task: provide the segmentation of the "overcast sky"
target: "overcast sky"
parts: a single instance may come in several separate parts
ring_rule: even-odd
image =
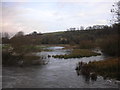
[[[112,16],[110,10],[115,1],[115,0],[75,0],[54,0],[50,1],[44,0],[45,1],[35,0],[20,0],[17,2],[14,1],[16,0],[5,0],[0,4],[2,4],[1,9],[2,7],[2,24],[0,24],[0,27],[2,27],[2,31],[4,32],[15,33],[19,31],[22,31],[26,33],[30,33],[34,31],[40,32],[44,33],[49,32],[63,31],[67,29],[68,28],[75,27],[77,28],[81,26],[88,27],[86,26],[99,25],[108,25],[110,24],[110,20]]]

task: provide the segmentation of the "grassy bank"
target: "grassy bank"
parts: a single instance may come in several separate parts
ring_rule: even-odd
[[[16,54],[9,52],[4,51],[3,53],[2,51],[2,65],[5,66],[23,66],[36,64],[40,64],[40,56],[37,56],[32,54],[24,55]]]
[[[90,72],[94,72],[98,74],[99,75],[103,76],[105,78],[110,77],[108,78],[113,78],[119,80],[120,80],[120,60],[119,62],[120,58],[120,57],[118,58],[112,58],[104,60],[98,61],[89,62],[87,65],[86,63],[86,67],[89,68]]]
[[[21,46],[17,47],[16,45],[16,49],[15,47],[16,51],[20,52],[20,51],[23,52],[29,52],[27,53],[31,52],[35,52],[48,51],[52,51],[50,50],[49,50],[46,48],[50,46],[44,45],[25,45],[23,46],[19,47]],[[4,44],[3,46],[2,44],[2,49],[6,51],[7,51],[13,48],[14,49],[10,44]],[[21,51],[21,50],[22,50],[23,51]]]
[[[64,55],[53,55],[54,58],[62,58],[66,59],[71,58],[76,58],[87,57],[100,55],[100,54],[92,51],[88,49],[73,49],[71,53],[67,55],[66,54]]]
[[[26,66],[26,65],[41,64],[39,63],[43,60],[40,60],[40,56],[37,56],[31,53],[35,52],[41,52],[45,47],[38,45],[25,45],[20,47],[20,46],[17,47],[16,45],[16,48],[14,48],[9,44],[5,44],[7,45],[2,45],[2,62],[3,66],[19,66],[23,65]]]
[[[30,45],[32,46],[28,46],[22,47],[28,51],[32,52],[36,52],[47,51],[53,51],[48,49],[46,49],[50,46],[37,45]]]

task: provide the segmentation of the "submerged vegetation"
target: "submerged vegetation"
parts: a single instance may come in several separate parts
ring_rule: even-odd
[[[96,53],[90,50],[86,49],[73,49],[71,53],[70,54],[60,55],[54,55],[51,57],[58,58],[62,58],[66,59],[71,58],[76,58],[87,57],[100,55],[100,53]]]

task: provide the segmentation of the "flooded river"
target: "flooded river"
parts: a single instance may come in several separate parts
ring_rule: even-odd
[[[36,54],[44,57],[43,59],[49,63],[45,65],[36,66],[24,67],[4,67],[2,68],[3,72],[2,71],[3,77],[3,81],[2,82],[3,88],[117,88],[118,86],[115,82],[114,80],[102,80],[104,79],[100,76],[98,76],[97,81],[86,81],[86,79],[81,75],[77,76],[76,69],[75,71],[76,63],[80,62],[78,61],[90,62],[88,61],[99,60],[103,60],[105,57],[103,55],[97,56],[87,57],[72,59],[60,59],[54,58],[52,57],[48,58],[48,55],[54,55],[65,54],[69,54],[70,52],[70,50],[66,50],[62,49],[64,47],[50,47],[49,49],[53,50],[51,51],[43,51]]]

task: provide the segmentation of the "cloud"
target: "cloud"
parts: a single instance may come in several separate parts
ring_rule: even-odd
[[[97,2],[115,2],[120,0],[58,0],[58,2],[92,2],[90,3]]]
[[[2,0],[2,2],[115,2],[120,0]]]
[[[19,31],[24,31],[26,33],[30,32],[34,30],[39,30],[37,31],[42,30],[39,32],[43,32],[45,30],[45,26],[40,22],[40,20],[37,21],[36,19],[35,21],[33,17],[29,17],[28,18],[24,16],[28,14],[28,16],[30,16],[30,14],[36,14],[36,17],[39,18],[39,15],[44,16],[40,18],[42,18],[45,19],[43,18],[45,15],[50,16],[50,13],[44,12],[45,13],[39,12],[36,10],[28,8],[24,8],[14,5],[12,7],[10,3],[10,7],[8,7],[9,5],[6,6],[5,4],[7,3],[4,3],[2,9],[2,22],[1,26],[2,28],[2,32],[6,32],[15,33]]]
[[[97,20],[98,25],[99,24],[102,24],[103,25],[107,23],[107,20]]]
[[[1,24],[1,27],[3,27],[3,32],[13,32],[15,33],[22,30],[23,31],[26,33],[29,33],[35,30],[42,33],[47,32],[62,30],[66,30],[67,28],[74,27],[87,26],[97,24],[108,24],[107,20],[110,18],[110,10],[112,7],[113,2],[103,2],[103,0],[97,0],[100,2],[95,2],[95,0],[91,0],[92,2],[85,1],[81,0],[81,2],[74,1],[72,0],[69,2],[66,0],[63,3],[63,0],[60,3],[59,0],[57,1],[59,2],[48,2],[50,3],[44,2],[36,2],[38,3],[32,2],[25,2],[15,3],[9,2],[3,3],[2,8],[2,14],[3,24]]]
[[[2,27],[2,32],[15,32],[19,30],[18,27],[19,27],[17,23],[15,23],[16,18],[20,18],[18,16],[21,12],[18,10],[16,6],[12,7],[9,8],[6,4],[7,3],[3,3],[2,8],[2,25],[1,23]]]
[[[84,17],[85,15],[86,14],[81,12],[76,15],[79,17]]]

